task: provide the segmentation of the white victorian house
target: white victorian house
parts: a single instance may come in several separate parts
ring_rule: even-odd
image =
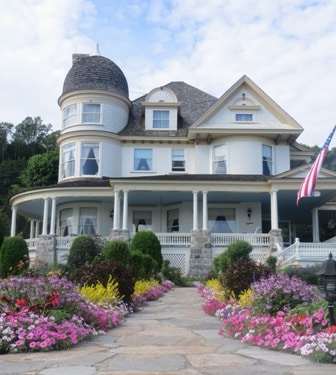
[[[97,235],[107,239],[121,238],[127,241],[139,230],[152,230],[161,240],[163,257],[189,275],[204,275],[210,270],[213,258],[237,239],[248,240],[254,247],[253,258],[263,260],[271,253],[278,255],[282,261],[298,260],[302,254],[296,232],[297,223],[313,223],[312,243],[305,246],[311,256],[319,255],[322,259],[326,258],[331,245],[319,244],[319,216],[323,211],[336,210],[335,193],[336,173],[323,169],[317,184],[318,196],[301,200],[300,207],[295,206],[297,191],[310,166],[310,153],[296,142],[303,128],[248,77],[244,75],[218,99],[184,82],[173,82],[153,88],[148,94],[133,101],[129,99],[127,79],[117,65],[107,58],[97,55],[74,54],[72,66],[65,78],[62,93],[58,101],[62,114],[62,126],[58,143],[60,151],[59,178],[58,184],[17,194],[10,199],[12,210],[11,236],[15,236],[17,214],[31,220],[31,230],[28,242],[32,258],[41,263],[59,262],[68,251],[74,237],[83,234]]]

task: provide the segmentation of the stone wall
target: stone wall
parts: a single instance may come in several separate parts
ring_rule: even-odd
[[[56,240],[55,236],[46,235],[39,237],[36,246],[36,256],[34,264],[34,269],[39,270],[45,269],[50,265],[56,263]]]

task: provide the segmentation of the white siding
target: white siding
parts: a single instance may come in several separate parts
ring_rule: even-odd
[[[289,145],[277,145],[279,146],[274,146],[274,153],[273,151],[274,159],[274,174],[278,174],[286,171],[290,169]]]
[[[244,139],[246,140],[237,141],[239,140],[227,142],[228,146],[228,157],[227,174],[262,174],[262,168],[261,153],[262,143],[260,140]]]
[[[195,148],[195,159],[194,157],[195,174],[207,174],[211,173],[209,168],[211,167],[211,148],[207,145],[196,145]]]
[[[101,166],[101,177],[121,177],[121,169],[122,161],[121,154],[122,156],[121,149],[121,145],[116,141],[114,142],[101,142],[101,157],[102,161]]]

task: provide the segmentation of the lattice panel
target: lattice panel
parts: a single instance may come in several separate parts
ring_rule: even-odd
[[[172,267],[175,267],[181,270],[182,275],[186,275],[188,273],[189,267],[189,262],[187,258],[187,254],[177,253],[163,253],[163,260],[167,260],[171,263],[168,264]]]

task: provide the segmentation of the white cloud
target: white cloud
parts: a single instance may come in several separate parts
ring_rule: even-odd
[[[91,53],[95,42],[99,42],[101,53],[118,64],[127,77],[132,98],[157,86],[176,80],[181,80],[219,97],[245,73],[306,129],[298,141],[311,145],[315,144],[322,145],[335,121],[333,91],[335,73],[336,51],[334,47],[336,39],[336,25],[333,18],[336,13],[336,2],[332,0],[177,0],[153,0],[145,2],[138,0],[51,0],[12,0],[0,11],[0,38],[1,42],[0,77],[0,121],[18,123],[27,116],[41,116],[46,123],[51,122],[55,130],[59,128],[60,116],[57,100],[61,93],[64,78],[71,65],[71,55],[76,52]]]

